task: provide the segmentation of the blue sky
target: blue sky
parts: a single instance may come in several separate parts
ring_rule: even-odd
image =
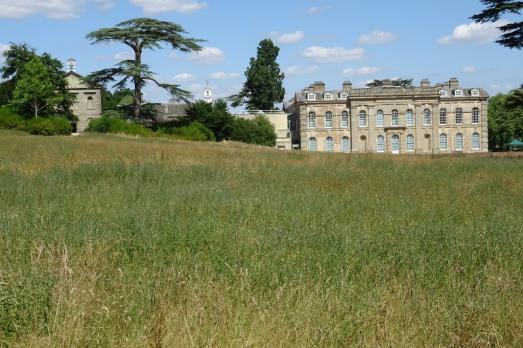
[[[502,47],[492,42],[498,34],[495,24],[473,25],[468,18],[482,9],[480,0],[444,0],[432,1],[406,0],[392,1],[318,0],[256,1],[220,0],[0,0],[0,50],[4,50],[9,42],[25,42],[42,52],[46,51],[65,62],[70,56],[78,60],[78,73],[84,74],[113,65],[117,60],[131,53],[126,46],[114,43],[93,46],[84,38],[87,33],[102,27],[109,27],[127,19],[146,16],[175,22],[183,26],[193,37],[207,40],[204,51],[197,55],[188,55],[167,49],[144,53],[144,59],[163,81],[179,84],[201,98],[207,80],[217,96],[226,96],[238,91],[244,81],[244,72],[260,40],[271,36],[281,49],[279,59],[280,66],[286,74],[285,85],[288,99],[297,91],[317,80],[323,80],[331,90],[339,88],[344,80],[351,80],[355,86],[363,86],[367,80],[378,78],[413,78],[416,84],[423,78],[429,78],[433,82],[442,82],[457,76],[465,87],[483,87],[493,94],[507,91],[523,83],[523,52]],[[167,101],[169,96],[157,88],[151,87],[144,92],[149,101]],[[507,22],[515,18],[506,17]]]

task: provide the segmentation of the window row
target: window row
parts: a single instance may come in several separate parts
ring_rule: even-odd
[[[314,112],[310,112],[307,118],[308,126],[308,128],[316,128],[317,126],[316,114]],[[341,121],[340,126],[343,128],[348,128],[349,126],[349,114],[347,111],[343,111],[341,115]],[[325,128],[333,128],[333,116],[332,112],[328,111],[325,115]]]
[[[350,152],[350,142],[349,137],[345,136],[344,136],[341,141],[341,152],[346,153]],[[325,143],[325,151],[328,152],[334,152],[334,142],[333,138],[329,136],[329,137],[326,138]],[[317,139],[314,137],[310,137],[308,143],[308,147],[309,151],[313,151],[313,152],[318,150]]]
[[[412,110],[408,109],[405,114],[406,122],[406,126],[415,126],[415,116]],[[368,127],[368,120],[367,113],[363,110],[359,112],[359,127]],[[432,122],[431,112],[428,108],[423,111],[423,126],[430,126]],[[376,127],[384,127],[384,114],[382,110],[378,110],[376,114]],[[392,126],[399,126],[399,115],[397,110],[392,110],[390,124]],[[457,108],[455,114],[455,124],[463,124],[463,111],[461,108]],[[473,108],[472,113],[472,124],[479,124],[480,114],[478,108]],[[440,125],[447,125],[447,112],[444,108],[440,110]]]
[[[464,137],[462,133],[457,133],[455,139],[455,150],[458,151],[463,151],[464,147]],[[448,142],[448,138],[447,134],[443,133],[441,135],[440,133],[439,144],[440,150],[444,150],[444,151],[449,149]],[[475,132],[472,136],[472,149],[475,150],[480,150],[481,148],[481,142],[479,133]]]
[[[472,97],[479,97],[480,95],[480,91],[477,89],[472,89],[470,92]],[[454,90],[454,96],[458,97],[462,97],[464,94],[463,95],[463,90],[459,89],[455,89],[457,90]],[[448,97],[448,93],[447,90],[440,90],[439,94],[440,94],[441,97]]]
[[[310,101],[314,101],[318,100],[317,97],[318,96],[314,93],[310,93],[308,94],[307,95],[307,100]],[[333,100],[334,96],[332,93],[325,93],[323,96],[323,100]],[[344,92],[342,92],[338,94],[339,99],[344,100],[346,100],[348,97],[348,93]]]

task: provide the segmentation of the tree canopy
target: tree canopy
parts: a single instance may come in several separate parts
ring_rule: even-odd
[[[523,84],[519,89],[515,89],[507,94],[499,94],[489,99],[488,113],[489,113],[488,123],[489,133],[489,148],[493,151],[505,150],[507,144],[515,138],[519,139],[523,139]]]
[[[283,86],[283,82],[285,75],[281,71],[279,65],[276,60],[279,54],[279,48],[269,39],[265,39],[260,42],[257,50],[257,54],[256,58],[251,58],[250,65],[245,73],[246,79],[243,88],[239,94],[231,96],[232,106],[235,107],[242,105],[247,105],[248,110],[274,110],[274,103],[280,103],[284,100],[285,90]]]
[[[399,78],[401,79],[394,79],[389,81],[391,81],[393,86],[397,86],[408,87],[412,86],[413,80],[411,79],[403,79]],[[366,85],[368,87],[378,87],[383,86],[383,82],[387,80],[381,80],[375,79],[375,80],[371,82]]]
[[[167,45],[173,49],[185,52],[199,51],[203,48],[199,45],[203,40],[186,37],[187,32],[179,25],[174,23],[147,18],[137,18],[122,22],[111,28],[103,28],[88,34],[87,38],[94,44],[106,42],[118,42],[128,46],[133,50],[135,60],[122,60],[113,67],[94,72],[87,77],[89,82],[104,85],[110,82],[115,82],[114,87],[122,90],[130,81],[134,86],[134,115],[137,119],[141,117],[143,100],[142,89],[149,83],[153,83],[169,92],[174,99],[186,101],[192,96],[190,92],[183,90],[177,85],[165,83],[158,81],[148,65],[142,63],[142,53],[144,49],[155,50]]]
[[[523,1],[509,0],[480,0],[486,7],[483,11],[471,17],[476,23],[495,22],[499,20],[503,14],[513,14],[520,15],[520,13],[523,9]],[[523,47],[523,21],[516,21],[500,26],[499,28],[503,34],[501,36],[496,42],[501,45],[506,47],[520,49]]]

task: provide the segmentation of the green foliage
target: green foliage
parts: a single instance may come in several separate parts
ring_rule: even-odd
[[[499,94],[489,99],[488,114],[489,142],[489,149],[492,151],[500,151],[508,149],[506,145],[515,138],[523,140],[523,85],[521,88],[514,90],[507,94]]]
[[[46,68],[57,97],[57,104],[52,112],[66,115],[70,113],[70,108],[74,101],[74,96],[67,91],[67,83],[64,77],[63,65],[59,60],[54,58],[49,54],[45,52],[39,56],[34,49],[25,44],[11,44],[10,49],[4,52],[5,62],[0,70],[1,76],[5,81],[0,83],[0,106],[9,103],[13,96],[18,81],[22,78],[25,65],[37,57]],[[21,113],[26,114],[31,113],[27,110],[22,110]]]
[[[401,79],[394,79],[389,81],[391,81],[393,86],[410,87],[412,86],[413,80],[411,79],[403,79],[399,78]],[[366,85],[368,87],[378,87],[383,86],[383,81],[386,81],[384,80],[379,80],[375,79],[375,80],[371,82]]]
[[[234,124],[233,131],[231,139],[244,142],[246,143],[262,145],[273,147],[276,145],[276,136],[274,126],[269,121],[267,117],[263,115],[258,115],[252,120],[240,118],[236,118]]]
[[[34,118],[26,121],[24,126],[24,130],[31,134],[36,135],[52,136],[53,135],[70,135],[72,131],[72,127],[70,121],[63,117],[59,116],[52,116],[48,117],[44,117]]]
[[[103,112],[114,111],[118,110],[122,108],[122,106],[132,105],[134,102],[134,95],[133,91],[128,88],[119,89],[112,92],[104,87],[102,90],[102,108]]]
[[[266,39],[260,42],[257,50],[257,54],[256,58],[251,58],[249,68],[245,71],[246,81],[242,89],[238,95],[231,96],[232,104],[235,107],[246,104],[249,110],[274,110],[274,103],[280,103],[284,100],[285,90],[283,86],[283,82],[285,75],[280,71],[280,67],[276,60],[279,53],[279,48],[273,44],[272,40]]]
[[[10,108],[6,106],[2,106],[1,108],[0,106],[0,129],[11,129],[22,128],[22,127],[24,123],[24,119]]]
[[[134,135],[146,137],[150,137],[155,136],[155,133],[141,124],[136,122],[130,122],[120,118],[108,116],[104,116],[102,117],[96,118],[90,121],[87,130],[88,132],[109,133],[118,133],[130,135]]]
[[[518,0],[481,0],[481,2],[488,7],[478,14],[471,17],[476,23],[495,22],[499,20],[503,14],[507,13],[511,15],[520,15],[523,10],[523,2]],[[499,27],[500,31],[503,33],[500,38],[496,41],[500,45],[511,48],[522,49],[523,47],[523,21],[513,21],[513,20],[508,23]]]
[[[134,54],[134,60],[124,60],[115,65],[115,67],[94,72],[86,78],[92,83],[105,85],[106,83],[118,81],[113,86],[118,89],[124,89],[131,80],[134,86],[133,116],[137,119],[142,118],[142,89],[149,83],[154,83],[159,87],[168,91],[174,99],[187,100],[192,96],[190,92],[180,89],[178,85],[169,84],[157,81],[154,74],[147,65],[142,63],[142,53],[144,49],[160,49],[164,43],[176,50],[187,52],[198,51],[203,48],[198,44],[203,40],[185,37],[186,31],[180,26],[174,23],[148,18],[137,18],[122,22],[111,28],[103,28],[88,34],[87,37],[93,44],[109,42],[120,42],[130,47]]]
[[[227,140],[231,138],[234,124],[234,118],[228,111],[226,102],[222,100],[218,100],[213,103],[207,103],[203,101],[198,101],[190,105],[186,112],[186,117],[180,121],[181,126],[195,122],[199,122],[207,128],[212,131],[217,141]]]
[[[215,137],[212,131],[199,122],[193,122],[187,126],[177,127],[179,128],[174,128],[169,132],[172,134],[183,139],[195,141],[215,141]]]

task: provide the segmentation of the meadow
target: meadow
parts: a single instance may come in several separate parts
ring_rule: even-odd
[[[0,347],[173,347],[200,346],[265,347],[311,346],[410,347],[523,347],[523,156],[382,156],[283,152],[267,148],[231,143],[200,143],[160,139],[144,139],[106,135],[88,135],[77,137],[39,137],[4,131],[0,133]]]

